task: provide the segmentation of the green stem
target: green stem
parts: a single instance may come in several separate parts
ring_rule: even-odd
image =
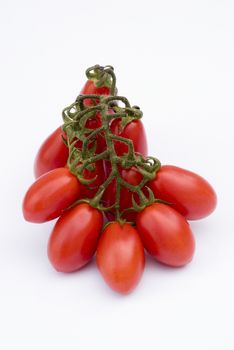
[[[128,145],[128,152],[129,158],[133,158],[134,154],[134,149],[132,140],[127,139],[123,137],[111,134],[110,137],[110,138],[113,142],[114,140],[119,141]]]
[[[105,104],[109,104],[111,102],[116,101],[120,101],[124,103],[125,107],[127,107],[131,108],[130,104],[127,98],[126,98],[122,96],[111,96],[103,98],[102,102]]]
[[[104,130],[104,127],[103,126],[99,128],[94,130],[90,135],[88,135],[83,143],[82,152],[81,154],[84,159],[87,155],[88,145],[92,139],[93,140],[95,137],[95,136]]]
[[[129,122],[142,118],[142,113],[137,105],[132,108],[127,98],[115,95],[116,89],[116,78],[112,67],[108,66],[104,67],[97,65],[89,68],[86,72],[88,78],[99,84],[105,84],[107,80],[111,81],[111,96],[99,95],[82,95],[78,96],[75,102],[62,111],[64,123],[63,129],[67,135],[67,144],[69,151],[68,165],[73,174],[83,183],[88,185],[97,178],[87,179],[83,176],[86,168],[90,169],[90,165],[95,167],[95,162],[102,160],[108,161],[111,166],[111,170],[109,175],[101,185],[92,199],[83,199],[92,206],[102,211],[115,211],[115,217],[117,221],[123,222],[123,213],[132,210],[139,210],[152,203],[156,200],[151,190],[146,187],[148,181],[154,178],[156,173],[160,168],[160,162],[156,159],[152,157],[147,157],[135,152],[132,140],[113,134],[110,128],[110,120],[117,118],[121,118],[121,128],[124,128]],[[121,169],[129,169],[132,167],[141,174],[142,179],[137,186],[130,184],[121,177]],[[112,181],[115,181],[116,187],[116,194],[113,205],[107,207],[103,205],[103,194]],[[132,194],[132,206],[121,212],[120,205],[121,192],[122,188],[127,188]],[[102,124],[98,129],[92,129],[85,127],[89,118],[96,118],[97,113],[100,113]],[[106,142],[106,148],[101,154],[96,154],[96,146],[98,134],[104,137]],[[117,155],[115,150],[116,142],[121,142],[128,146],[126,152],[122,155]],[[83,105],[86,98],[95,101],[95,105],[87,106]],[[82,141],[82,147],[77,149],[77,140]],[[138,195],[139,204],[135,202],[134,194]],[[115,106],[117,102],[122,102],[124,107]],[[145,193],[146,188],[148,191],[148,197]],[[114,113],[109,113],[111,108]]]
[[[110,93],[113,97],[116,93],[116,77],[114,72],[114,68],[112,66],[108,65],[104,67],[99,65],[96,65],[91,67],[86,70],[86,75],[88,79],[93,80],[95,85],[99,87],[105,86],[110,87]]]

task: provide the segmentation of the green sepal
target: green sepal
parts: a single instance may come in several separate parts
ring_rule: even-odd
[[[132,203],[134,210],[138,212],[139,211],[143,210],[145,206],[146,205],[138,205],[135,200],[134,197],[134,193],[132,196]]]
[[[126,117],[121,119],[121,121],[119,125],[120,127],[120,132],[122,132],[127,125],[132,122],[135,118],[133,117],[128,116]]]
[[[94,178],[90,179],[86,179],[81,175],[76,173],[76,175],[79,181],[84,185],[89,185],[94,182],[97,178],[97,174]]]

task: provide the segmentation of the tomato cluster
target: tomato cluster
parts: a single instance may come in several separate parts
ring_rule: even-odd
[[[27,191],[23,203],[23,213],[26,220],[31,222],[40,223],[58,218],[48,242],[48,256],[51,263],[57,271],[66,272],[76,271],[89,262],[95,254],[97,265],[106,283],[114,290],[120,293],[128,293],[136,287],[144,271],[145,259],[145,250],[159,262],[171,266],[183,266],[192,260],[195,247],[194,237],[187,220],[196,220],[206,217],[215,209],[217,200],[214,190],[204,178],[190,171],[171,165],[162,165],[151,157],[147,157],[147,143],[143,124],[140,119],[141,115],[137,107],[131,107],[126,99],[116,95],[115,78],[112,67],[95,66],[88,70],[88,79],[75,103],[65,114],[63,126],[59,127],[44,141],[37,154],[34,166],[36,180]],[[125,109],[118,106],[118,100],[125,101]]]

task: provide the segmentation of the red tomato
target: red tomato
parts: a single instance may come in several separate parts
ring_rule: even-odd
[[[69,152],[67,147],[62,140],[62,136],[66,138],[66,134],[62,130],[60,126],[47,138],[41,146],[37,154],[34,165],[34,172],[36,178],[44,174],[49,171],[59,167],[64,167],[67,162]],[[94,118],[87,119],[86,127],[91,129],[95,129],[101,126],[101,117],[99,112]],[[106,145],[105,139],[99,134],[96,137],[97,144],[96,153],[99,154],[105,149]],[[78,140],[76,145],[77,149],[82,147],[82,142]],[[91,148],[93,144],[91,142],[90,147]]]
[[[40,223],[51,220],[61,215],[64,209],[65,209],[71,205],[79,198],[81,190],[81,186],[76,177],[70,173],[70,171],[66,168],[57,168],[43,175],[34,182],[28,190],[24,198],[23,205],[23,213],[26,220],[31,222]]]
[[[189,225],[183,216],[171,207],[167,205],[159,203],[156,203],[147,207],[142,211],[138,213],[136,221],[137,229],[141,237],[144,246],[149,253],[158,261],[171,266],[182,266],[190,262],[193,256],[195,248],[195,243],[193,235]]]
[[[101,115],[99,112],[93,118],[89,118],[86,123],[85,127],[94,130],[102,126],[102,122]],[[94,153],[98,154],[104,151],[106,147],[106,142],[103,134],[98,134],[95,136],[96,146],[96,152]],[[82,141],[80,140],[78,140],[76,144],[77,149],[78,148],[82,148]],[[92,141],[91,143],[90,141],[89,149],[91,149],[93,145]]]
[[[47,138],[41,146],[37,154],[34,165],[34,172],[36,178],[49,171],[59,167],[64,167],[66,164],[68,156],[68,150],[62,139],[62,136],[66,137],[65,133],[64,133],[60,127],[59,127]],[[90,94],[109,95],[110,91],[109,87],[96,87],[92,80],[88,80],[85,85],[81,91],[81,94]],[[95,129],[101,126],[101,116],[98,112],[95,118],[91,118],[86,122],[86,127],[91,129]],[[101,153],[104,149],[106,145],[104,138],[100,135],[97,135],[97,146],[96,153]],[[92,101],[87,99],[83,102],[87,106],[93,105]],[[79,140],[77,143],[77,147],[82,147],[82,144]]]
[[[112,120],[110,124],[110,129],[113,134],[119,136],[129,139],[133,142],[133,147],[135,152],[140,153],[144,156],[148,155],[147,154],[147,143],[146,136],[143,124],[141,120],[137,120],[133,121],[126,125],[124,129],[121,132],[121,119],[117,118]],[[126,143],[119,141],[114,141],[115,151],[118,156],[122,156],[123,154],[128,152],[128,146]],[[111,171],[111,164],[107,161],[104,162],[104,166],[106,177],[108,177]]]
[[[103,221],[103,216],[97,209],[93,208],[87,204],[82,203],[66,211],[57,221],[50,237],[48,244],[48,256],[51,263],[57,271],[66,272],[71,272],[79,269],[90,261],[97,248],[98,239],[101,233]]]
[[[202,177],[192,172],[175,166],[163,165],[157,174],[155,179],[149,183],[149,186],[155,194],[155,197],[166,201],[172,203],[172,207],[178,211],[189,220],[194,220],[204,218],[213,212],[217,203],[217,198],[215,192],[209,183]]]
[[[67,161],[68,155],[68,149],[63,141],[61,136],[66,137],[65,133],[62,131],[61,127],[58,127],[43,143],[40,148],[37,154],[34,165],[34,172],[36,178],[47,172],[56,168],[63,167],[65,166]]]
[[[128,169],[120,169],[121,177],[128,183],[135,186],[139,184],[142,180],[142,176],[136,168],[132,167]],[[115,203],[116,195],[116,180],[114,179],[109,185],[105,191],[103,197],[104,206],[109,207]],[[122,186],[120,193],[120,210],[121,212],[126,209],[132,207],[132,198],[133,192],[126,188]],[[136,211],[130,211],[122,216],[128,221],[135,221],[137,213]],[[112,221],[114,218],[114,210],[106,213],[107,218]],[[134,195],[134,200],[139,201],[137,195]]]
[[[81,91],[81,94],[88,95],[88,94],[105,95],[109,95],[110,93],[110,88],[105,86],[99,87],[96,86],[92,80],[88,80],[85,84]],[[87,99],[83,101],[85,106],[90,106],[94,105],[94,101],[90,99]]]
[[[119,136],[132,140],[134,148],[134,151],[140,153],[145,156],[147,155],[147,146],[146,135],[143,124],[140,120],[135,120],[126,125],[124,129],[121,132],[121,119],[117,118],[119,119],[113,119],[110,125],[110,129],[113,134]],[[128,152],[128,145],[120,141],[114,141],[116,153],[120,156]]]
[[[129,224],[122,224],[115,222],[108,225],[104,231],[99,241],[96,256],[97,265],[106,283],[115,291],[125,294],[131,292],[139,282],[143,272],[145,262],[144,249],[137,231]]]
[[[113,119],[110,125],[110,129],[113,134],[129,139],[133,141],[134,151],[143,154],[145,157],[147,154],[147,144],[145,132],[144,127],[141,121],[137,120],[133,121],[126,125],[122,132],[120,129],[120,125],[121,119],[117,118],[118,119]],[[133,167],[129,169],[123,169],[119,168],[122,178],[130,184],[133,185],[138,185],[142,179],[141,174]],[[114,179],[108,187],[104,194],[103,200],[104,200],[106,206],[111,206],[114,202],[116,194],[116,180]],[[122,187],[121,191],[120,202],[120,209],[121,211],[132,206],[132,193],[127,189]],[[118,141],[114,141],[115,149],[116,153],[120,156],[128,152],[128,147],[125,143]],[[136,212],[130,211],[123,216],[129,221],[134,221],[136,216]],[[104,164],[105,174],[107,178],[111,171],[111,166],[109,161],[105,161]],[[106,215],[109,220],[113,220],[114,216],[111,212]]]

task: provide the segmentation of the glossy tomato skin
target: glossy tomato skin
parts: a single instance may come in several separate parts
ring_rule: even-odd
[[[110,129],[113,134],[119,136],[132,140],[135,152],[140,153],[145,156],[147,156],[147,144],[146,135],[143,123],[139,120],[134,120],[127,124],[123,130],[121,130],[121,119],[117,118],[118,119],[113,119],[110,125]],[[114,141],[116,153],[120,156],[128,152],[128,145],[120,141]]]
[[[87,95],[91,94],[102,95],[109,95],[110,93],[110,88],[105,86],[99,87],[96,86],[92,80],[87,80],[87,81],[81,91],[81,94]],[[93,100],[89,99],[85,99],[84,101],[84,105],[86,106],[90,106],[94,105],[94,104]]]
[[[66,137],[65,133],[62,131],[61,127],[58,127],[43,143],[38,151],[34,164],[34,173],[36,178],[40,177],[43,174],[47,172],[56,168],[63,167],[65,166],[67,161],[68,155],[68,149],[63,141],[62,137]]]
[[[140,281],[144,268],[145,262],[144,249],[140,238],[137,231],[129,224],[121,224],[117,222],[113,222],[108,225],[104,231],[99,241],[96,256],[97,265],[106,283],[115,291],[124,294],[130,293]]]
[[[203,218],[212,213],[216,207],[217,201],[216,193],[209,183],[202,177],[190,171],[175,166],[167,165],[163,165],[157,174],[155,179],[149,183],[149,186],[155,194],[155,197],[166,201],[172,204],[172,207],[182,214],[187,220],[195,220]]]
[[[71,205],[79,198],[81,191],[81,186],[76,177],[70,173],[70,171],[66,168],[57,168],[41,176],[31,185],[26,194],[23,201],[23,212],[25,220],[36,223],[42,223],[56,218],[62,214],[63,210]]]
[[[71,272],[79,269],[85,265],[90,261],[96,250],[98,242],[98,239],[101,233],[103,222],[103,217],[100,211],[85,203],[82,203],[66,211],[57,221],[51,234],[48,244],[48,256],[51,263],[56,270],[62,272]]]
[[[195,246],[194,237],[189,225],[183,216],[171,207],[167,205],[159,203],[155,203],[147,207],[137,215],[136,222],[137,229],[141,237],[144,246],[149,253],[151,255],[158,261],[167,265],[177,267],[182,266],[190,262],[194,254]]]

